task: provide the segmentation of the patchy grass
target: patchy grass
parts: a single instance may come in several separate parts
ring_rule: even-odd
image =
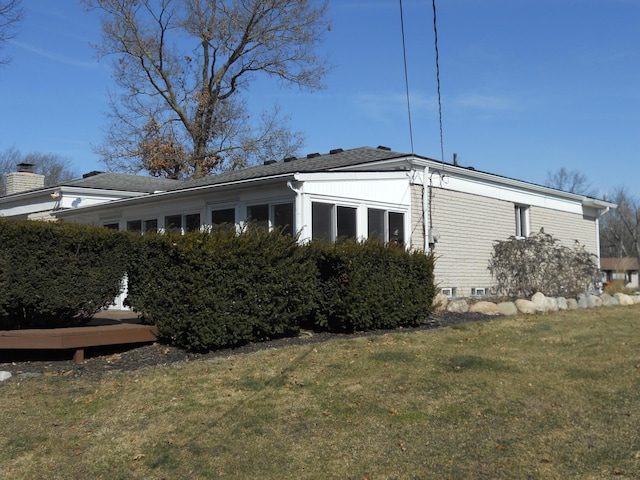
[[[292,347],[127,374],[115,374],[98,381],[64,377],[15,378],[0,384],[0,425],[0,478],[100,478],[111,479],[310,478],[360,479],[423,478],[478,479],[491,478],[640,478],[640,307],[636,306],[499,319],[452,328],[331,341],[325,344]]]

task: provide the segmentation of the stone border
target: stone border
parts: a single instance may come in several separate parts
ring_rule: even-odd
[[[475,302],[470,302],[466,299],[449,299],[445,294],[437,294],[434,300],[436,307],[436,312],[467,313],[481,313],[487,315],[502,315],[531,314],[551,312],[563,310],[572,310],[623,305],[629,305],[640,304],[640,292],[633,294],[616,293],[612,295],[605,293],[598,295],[583,293],[576,298],[548,297],[539,292],[532,296],[530,300],[520,299],[496,303],[490,301],[482,300]]]

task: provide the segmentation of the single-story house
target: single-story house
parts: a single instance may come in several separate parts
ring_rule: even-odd
[[[640,264],[637,258],[631,258],[627,257],[623,258],[601,258],[601,269],[604,282],[623,281],[625,288],[634,289],[638,289],[640,286]]]
[[[452,296],[489,295],[493,282],[487,268],[494,242],[513,236],[525,237],[542,229],[569,246],[576,240],[597,256],[599,251],[599,217],[615,204],[412,154],[394,152],[385,147],[365,147],[348,150],[336,149],[324,154],[311,154],[192,180],[173,180],[97,172],[85,178],[56,187],[0,197],[0,215],[12,217],[25,198],[45,200],[40,206],[50,208],[45,214],[65,221],[99,225],[110,228],[140,232],[176,230],[186,231],[231,223],[241,227],[249,219],[269,228],[285,228],[298,233],[301,242],[317,239],[334,240],[339,237],[367,238],[374,237],[402,243],[409,248],[434,252],[437,258],[435,271],[436,281],[443,292]],[[46,199],[47,195],[55,200],[55,206]]]

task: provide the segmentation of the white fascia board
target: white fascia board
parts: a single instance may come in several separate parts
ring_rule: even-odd
[[[385,171],[381,172],[359,171],[351,171],[347,172],[343,171],[335,171],[333,172],[301,173],[296,173],[294,176],[295,181],[303,182],[308,181],[314,181],[318,182],[325,181],[360,180],[381,180],[404,179],[408,178],[408,171]]]
[[[157,192],[150,194],[144,194],[139,197],[118,199],[105,203],[83,206],[73,209],[68,209],[55,213],[58,218],[67,218],[88,213],[98,213],[102,210],[106,210],[145,205],[143,204],[165,201],[178,201],[185,198],[201,195],[209,191],[213,192],[227,188],[236,188],[245,187],[257,183],[262,183],[266,185],[292,178],[292,174],[282,174],[277,176],[257,178],[216,184],[212,184],[176,190]]]
[[[613,208],[617,206],[609,202],[534,184],[461,167],[416,159],[416,164],[425,164],[425,177],[438,179],[432,185],[448,189],[481,195],[527,205],[533,205],[565,211],[574,211],[578,213],[584,213],[583,208],[591,212]]]

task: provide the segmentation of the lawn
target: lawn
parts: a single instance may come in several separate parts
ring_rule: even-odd
[[[16,378],[0,383],[0,478],[208,479],[212,478],[257,479],[457,479],[640,478],[640,305],[496,319],[433,330],[336,340],[320,344],[289,347],[128,373],[111,374],[99,380],[58,376]]]

